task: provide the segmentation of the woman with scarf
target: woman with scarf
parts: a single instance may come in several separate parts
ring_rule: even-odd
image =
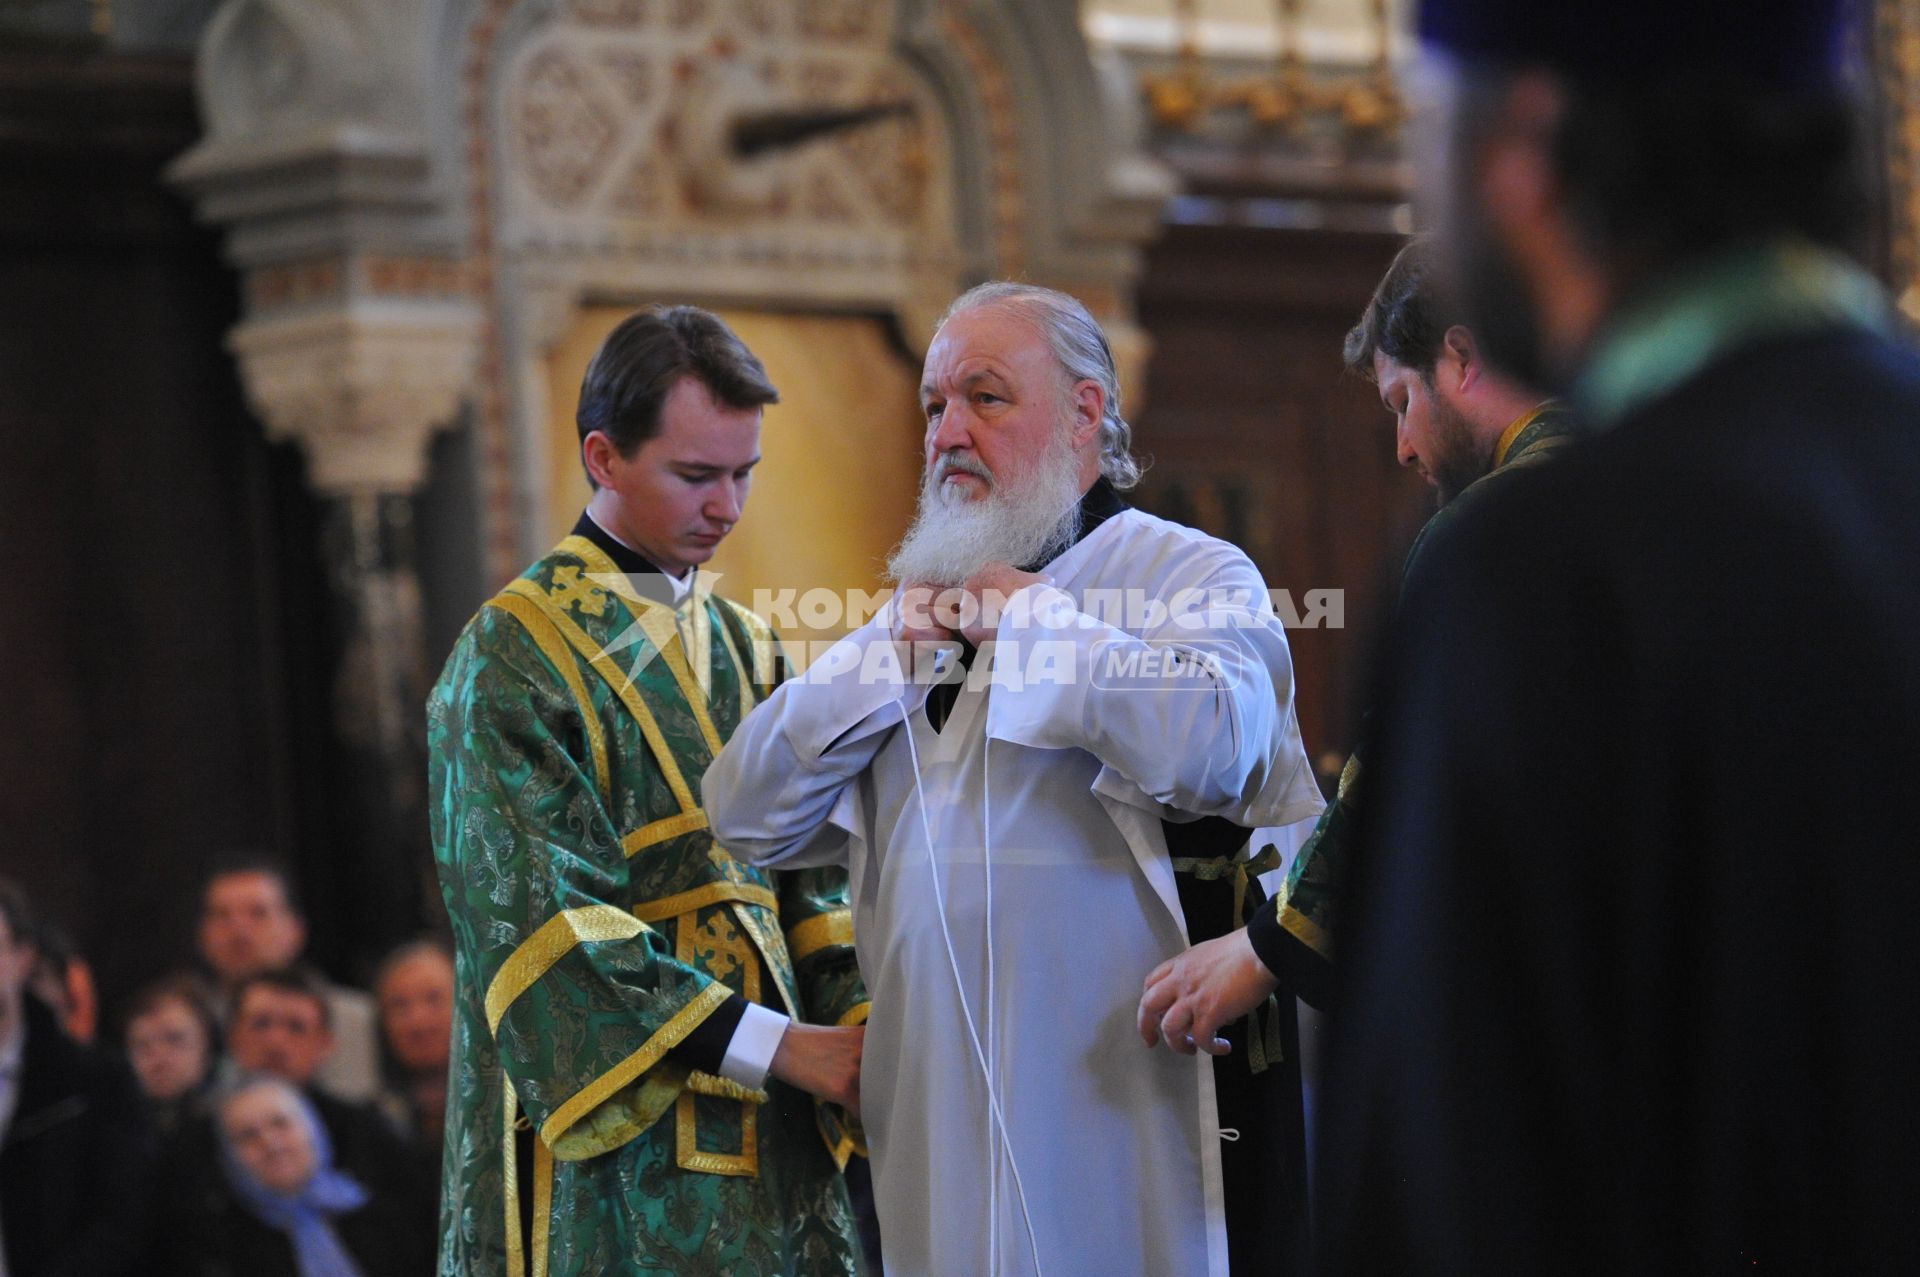
[[[241,1079],[221,1093],[215,1111],[223,1194],[192,1226],[177,1269],[185,1277],[418,1277],[432,1268],[432,1221],[412,1217],[411,1203],[382,1198],[333,1165],[331,1142],[309,1100],[296,1088],[274,1077],[254,1076]]]

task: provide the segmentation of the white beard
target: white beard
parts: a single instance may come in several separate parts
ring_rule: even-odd
[[[950,587],[960,585],[989,563],[1017,566],[1045,561],[1074,543],[1080,529],[1079,460],[1063,430],[1017,487],[997,481],[975,460],[952,454],[939,458],[924,479],[915,520],[886,563],[890,582]],[[948,474],[963,472],[981,475],[993,486],[971,501],[943,481]]]

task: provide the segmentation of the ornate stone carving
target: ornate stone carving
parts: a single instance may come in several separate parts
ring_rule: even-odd
[[[360,302],[304,314],[296,313],[244,320],[230,336],[249,402],[273,437],[298,441],[306,454],[312,486],[328,495],[412,492],[424,479],[426,445],[433,432],[454,419],[474,369],[476,317],[469,308],[430,303]]]

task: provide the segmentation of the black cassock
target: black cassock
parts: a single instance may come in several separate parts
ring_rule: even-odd
[[[1326,1058],[1317,1238],[1326,1272],[1870,1272],[1912,1262],[1920,1216],[1909,1190],[1920,1167],[1920,924],[1920,362],[1898,339],[1837,327],[1744,345],[1463,517],[1407,599],[1384,663],[1374,766],[1362,795]]]

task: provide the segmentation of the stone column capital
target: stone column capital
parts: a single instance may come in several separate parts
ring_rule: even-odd
[[[248,401],[272,438],[298,440],[308,458],[311,485],[323,495],[415,492],[425,479],[427,445],[434,432],[454,421],[473,378],[479,331],[478,309],[465,301],[357,301],[291,314],[250,317],[233,329],[228,342],[238,361]]]

